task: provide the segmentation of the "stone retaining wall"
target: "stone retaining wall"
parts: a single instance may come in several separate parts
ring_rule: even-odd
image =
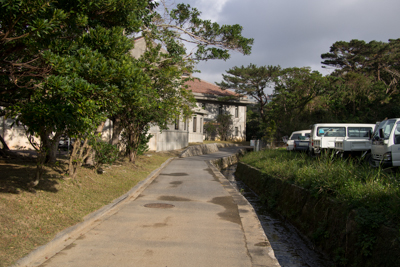
[[[356,221],[357,211],[351,209],[343,204],[338,203],[331,199],[311,195],[309,191],[295,185],[287,183],[279,179],[267,176],[257,169],[243,163],[239,162],[235,176],[239,180],[245,182],[252,190],[256,192],[269,208],[276,211],[289,221],[301,232],[309,238],[320,248],[332,257],[338,266],[400,266],[400,240],[399,229],[394,229],[383,226],[376,230],[378,238],[375,243],[370,255],[363,255],[361,245],[368,246],[368,239],[359,233],[360,226]]]
[[[205,144],[193,146],[190,146],[183,151],[180,156],[180,158],[202,155],[211,153],[218,152],[220,148],[232,146],[239,146],[236,144],[216,143],[213,143],[211,144]]]
[[[209,161],[220,171],[223,169],[227,168],[230,166],[238,163],[240,158],[248,151],[245,149],[240,149],[237,153],[228,157],[221,158],[219,159]]]

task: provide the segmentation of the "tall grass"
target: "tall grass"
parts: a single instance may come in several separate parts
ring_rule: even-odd
[[[349,208],[354,208],[366,211],[370,216],[372,213],[375,219],[372,223],[385,224],[394,227],[400,230],[400,175],[398,170],[392,170],[374,169],[360,159],[350,158],[344,159],[336,157],[332,154],[327,154],[314,158],[310,158],[305,154],[289,152],[285,150],[264,150],[264,151],[249,153],[244,156],[241,161],[259,169],[269,176],[281,179],[307,189],[316,196],[325,196],[347,204]]]

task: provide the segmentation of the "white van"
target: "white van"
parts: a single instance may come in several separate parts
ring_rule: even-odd
[[[372,167],[377,167],[381,165],[384,167],[396,166],[400,166],[400,118],[395,118],[382,121],[377,128],[372,138],[371,153],[370,163]]]
[[[311,130],[303,130],[301,131],[296,131],[291,134],[287,142],[286,147],[288,151],[292,151],[294,148],[294,141],[297,140],[308,140],[310,137]]]
[[[335,141],[342,141],[351,138],[356,132],[359,136],[360,133],[364,133],[366,129],[365,128],[372,132],[376,124],[349,123],[319,123],[313,125],[311,129],[311,135],[309,147],[309,152],[312,154],[317,154],[321,152],[321,150],[334,149],[335,145]]]
[[[342,155],[365,156],[366,154],[369,157],[372,143],[371,138],[377,125],[371,125],[372,126],[364,127],[348,127],[348,132],[347,137],[343,140],[335,140],[334,147],[335,150]]]

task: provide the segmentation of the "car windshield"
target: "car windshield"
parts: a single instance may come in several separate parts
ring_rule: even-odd
[[[381,122],[378,127],[374,134],[374,138],[377,137],[379,138],[379,135],[380,129],[383,129],[383,139],[387,140],[389,137],[394,125],[396,121],[394,120],[385,120]]]
[[[332,137],[344,137],[346,136],[345,127],[318,127],[317,131],[317,135],[319,136]]]
[[[289,139],[292,140],[298,140],[301,135],[302,134],[297,133],[299,134],[292,134],[291,138]]]
[[[348,127],[348,137],[368,137],[370,132],[371,134],[372,132],[372,127]]]

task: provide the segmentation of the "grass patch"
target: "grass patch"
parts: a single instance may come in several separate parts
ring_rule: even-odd
[[[359,247],[362,254],[368,257],[372,252],[373,246],[377,238],[378,229],[384,225],[398,230],[398,237],[400,241],[400,175],[398,170],[385,170],[372,168],[360,159],[341,159],[328,154],[313,159],[302,153],[288,152],[282,148],[275,150],[265,150],[258,152],[247,153],[240,161],[257,168],[270,177],[278,178],[289,183],[295,184],[309,190],[317,198],[322,196],[332,198],[348,207],[348,211],[356,210],[356,220],[359,227]]]
[[[9,160],[0,164],[0,266],[8,266],[38,247],[50,241],[59,232],[82,221],[85,216],[110,202],[128,191],[139,182],[144,179],[170,157],[178,156],[177,152],[149,153],[138,158],[135,166],[124,160],[120,160],[113,165],[104,167],[105,173],[100,175],[87,168],[82,168],[78,174],[77,179],[71,180],[63,175],[67,168],[66,161],[61,159],[54,166],[46,166],[45,174],[34,192],[29,191],[27,184],[32,180],[36,166],[34,161]]]

